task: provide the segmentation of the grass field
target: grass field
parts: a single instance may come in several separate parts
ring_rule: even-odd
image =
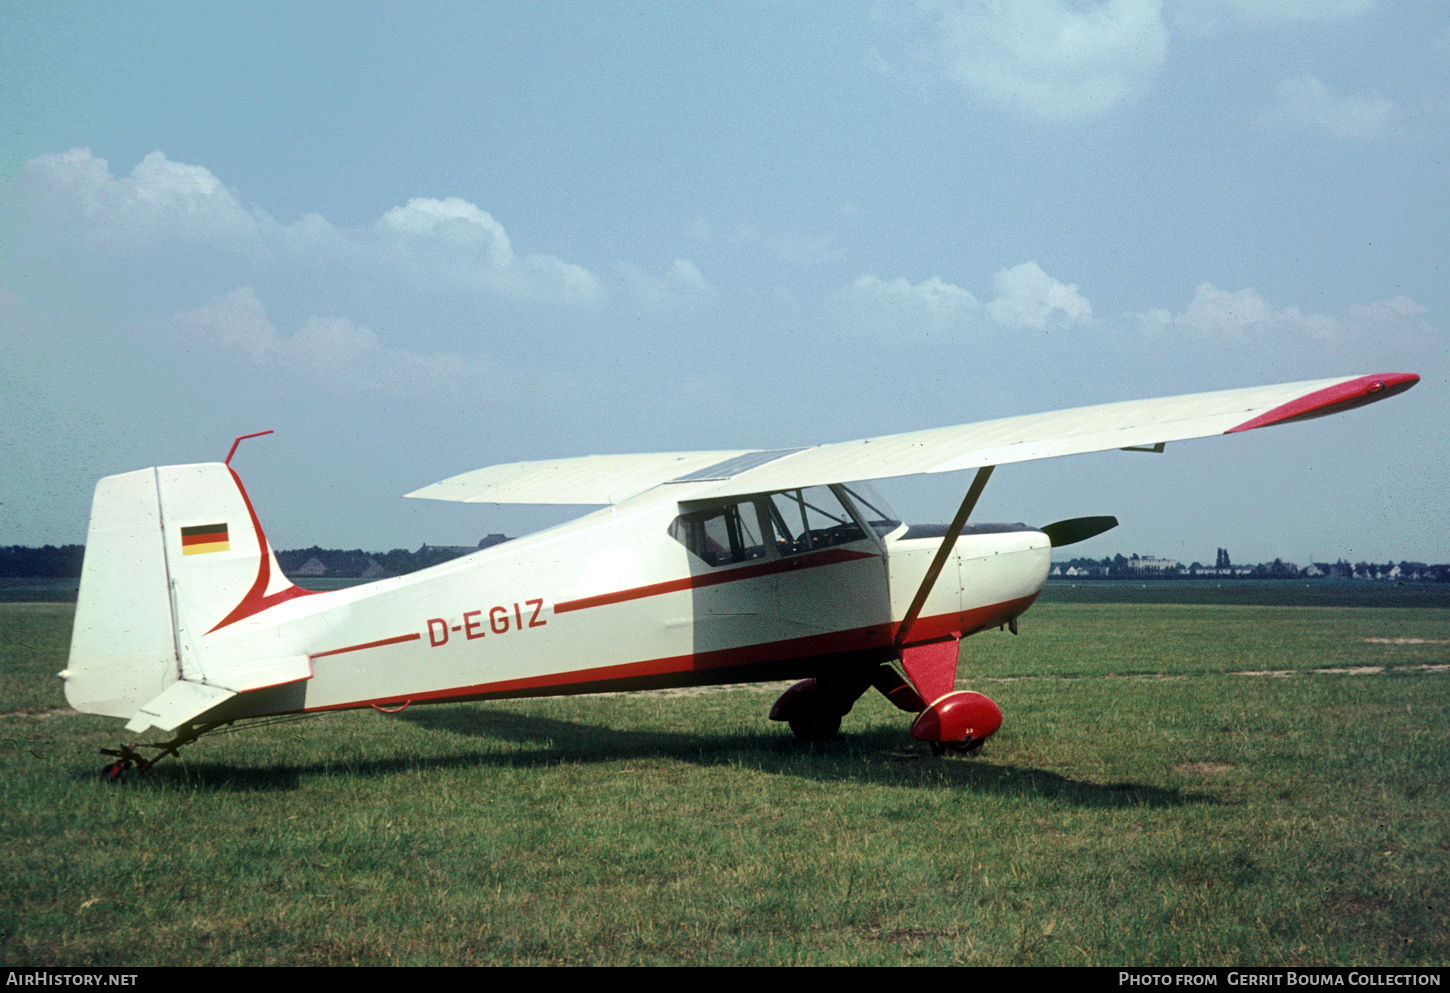
[[[65,712],[60,685],[72,609],[69,604],[0,604],[0,735],[4,900],[0,915],[0,955],[7,964],[1239,964],[1447,964],[1450,951],[1450,609],[1059,602],[1042,602],[1023,618],[1021,637],[993,632],[966,641],[960,685],[984,690],[1001,704],[1007,723],[978,759],[936,759],[905,734],[907,719],[873,694],[862,700],[830,745],[800,746],[764,716],[780,686],[506,702],[334,715],[209,738],[119,788],[98,781],[99,749],[122,739],[121,722]]]

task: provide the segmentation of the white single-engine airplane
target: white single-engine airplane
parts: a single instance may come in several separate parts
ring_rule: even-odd
[[[1112,517],[1082,518],[1044,526],[965,523],[995,465],[1111,449],[1161,451],[1165,443],[1324,416],[1387,398],[1414,386],[1418,375],[1392,372],[1104,405],[799,449],[594,456],[488,467],[425,487],[407,496],[467,502],[608,505],[579,519],[415,573],[329,593],[304,590],[283,577],[228,453],[227,462],[151,468],[103,478],[95,492],[65,685],[68,702],[80,712],[125,718],[132,734],[155,728],[176,735],[166,742],[114,748],[110,776],[150,764],[210,731],[238,720],[334,710],[796,678],[769,713],[807,741],[831,738],[858,698],[873,685],[915,718],[909,732],[936,750],[975,752],[1001,725],[1001,710],[983,694],[954,689],[960,638],[1017,621],[1045,586],[1052,547],[1088,538],[1117,524]],[[977,469],[951,526],[908,526],[897,519],[864,480]]]

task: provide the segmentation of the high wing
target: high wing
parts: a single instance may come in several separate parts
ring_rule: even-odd
[[[602,456],[500,465],[466,473],[416,491],[406,496],[472,502],[577,504],[613,504],[660,485],[681,485],[681,499],[694,500],[800,488],[848,481],[945,472],[1122,448],[1139,448],[1325,416],[1381,400],[1407,390],[1420,380],[1413,373],[1383,373],[1106,404],[798,449]]]
[[[471,503],[591,505],[613,505],[669,480],[746,453],[740,450],[622,455],[598,455],[497,465],[463,473],[404,495],[410,497]]]

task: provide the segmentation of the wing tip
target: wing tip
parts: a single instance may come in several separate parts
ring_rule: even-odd
[[[1311,419],[1337,413],[1382,400],[1406,391],[1420,381],[1420,375],[1412,373],[1381,373],[1358,377],[1302,396],[1229,429],[1223,433],[1236,433],[1273,425]]]

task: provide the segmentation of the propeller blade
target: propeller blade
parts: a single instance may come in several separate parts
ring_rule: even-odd
[[[1083,541],[1118,526],[1118,518],[1111,516],[1093,516],[1064,520],[1047,525],[1039,529],[1049,537],[1052,547],[1059,547]]]

